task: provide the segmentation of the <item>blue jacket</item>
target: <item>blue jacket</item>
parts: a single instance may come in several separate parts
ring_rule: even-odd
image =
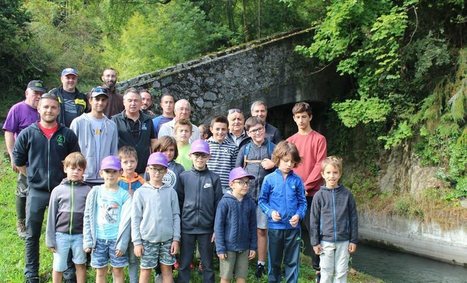
[[[256,204],[249,195],[245,196],[242,201],[238,201],[231,193],[226,192],[217,207],[214,229],[216,237],[216,250],[218,254],[224,254],[228,251],[235,252],[239,252],[249,250],[256,250],[257,246],[256,217]]]
[[[353,243],[358,243],[358,218],[355,200],[351,192],[342,185],[334,189],[329,189],[323,186],[320,189],[313,197],[310,221],[310,241],[313,246],[318,245],[321,240],[329,242],[344,241],[348,240]]]
[[[276,169],[273,173],[267,175],[264,179],[259,199],[259,205],[262,210],[268,217],[268,228],[273,229],[300,229],[300,224],[293,228],[288,221],[297,213],[301,221],[304,218],[307,208],[304,185],[300,177],[291,171],[288,174],[285,181],[280,170]],[[281,220],[277,222],[273,221],[271,216],[273,211],[277,211],[281,215]]]

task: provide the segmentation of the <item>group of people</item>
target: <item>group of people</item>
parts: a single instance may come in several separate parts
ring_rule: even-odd
[[[256,278],[267,274],[269,282],[280,282],[284,275],[287,282],[298,282],[301,239],[305,242],[305,253],[311,256],[318,280],[322,282],[346,282],[349,254],[355,251],[358,239],[356,206],[352,194],[338,182],[342,174],[342,160],[334,156],[327,157],[326,138],[311,128],[312,108],[307,102],[297,102],[291,112],[299,131],[284,141],[279,130],[267,122],[267,104],[257,100],[251,104],[251,116],[246,121],[242,109],[230,109],[227,114],[213,117],[209,125],[196,126],[190,121],[191,105],[187,99],[176,100],[169,92],[160,97],[161,115],[155,116],[153,106],[153,98],[148,90],[129,88],[121,96],[116,90],[117,72],[111,68],[105,69],[101,77],[103,84],[95,87],[85,95],[77,90],[78,72],[72,68],[65,68],[61,74],[62,85],[47,92],[41,80],[30,81],[25,92],[25,100],[11,107],[3,127],[13,170],[19,174],[16,192],[17,230],[19,235],[25,238],[25,277],[27,282],[39,282],[39,244],[45,209],[49,208],[46,233],[46,245],[53,253],[53,281],[86,282],[87,253],[91,253],[90,264],[96,271],[96,282],[105,282],[109,263],[114,282],[124,282],[124,268],[128,266],[129,282],[150,282],[152,269],[157,269],[163,282],[173,282],[172,268],[178,267],[177,282],[190,282],[194,254],[199,253],[203,282],[214,282],[213,255],[219,257],[221,282],[246,282],[249,260],[257,259]]]

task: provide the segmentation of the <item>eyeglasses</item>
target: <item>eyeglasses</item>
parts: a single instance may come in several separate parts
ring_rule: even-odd
[[[115,174],[117,171],[118,170],[108,169],[103,169],[104,172],[108,174]]]
[[[193,155],[196,159],[200,158],[204,159],[208,157],[210,155],[203,153],[193,153]]]
[[[242,186],[249,186],[250,182],[250,181],[235,180],[234,183],[237,183]]]
[[[265,128],[264,127],[260,127],[260,128],[249,130],[249,133],[254,134],[263,132]]]
[[[242,110],[241,110],[237,108],[231,108],[233,109],[229,109],[228,112],[229,115],[234,113],[238,113],[242,114],[243,113]]]
[[[164,173],[166,170],[166,168],[159,168],[150,166],[148,167],[149,169],[150,170],[156,173]]]

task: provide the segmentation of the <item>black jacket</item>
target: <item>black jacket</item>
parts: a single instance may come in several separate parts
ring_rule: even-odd
[[[61,183],[65,176],[62,162],[68,154],[80,151],[76,135],[69,129],[60,125],[49,141],[40,129],[37,122],[24,129],[19,135],[16,140],[13,152],[15,166],[25,166],[27,163],[27,178],[29,188],[45,191],[50,191]]]
[[[215,216],[218,203],[222,197],[223,194],[219,176],[211,171],[207,169],[200,171],[193,169],[189,171],[185,171],[180,174],[180,185],[177,189],[177,192],[180,205],[181,221],[181,229],[182,233],[193,234],[202,234],[213,233]]]

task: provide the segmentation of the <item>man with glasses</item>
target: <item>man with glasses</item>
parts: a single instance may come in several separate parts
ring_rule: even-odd
[[[251,106],[251,116],[254,116],[259,118],[264,121],[265,124],[266,136],[269,140],[275,144],[278,144],[282,139],[281,135],[278,129],[266,122],[267,116],[267,106],[265,102],[263,101],[258,100],[258,101],[253,102]]]
[[[91,112],[83,114],[71,122],[70,129],[77,135],[80,148],[87,161],[87,165],[84,174],[84,180],[91,186],[103,184],[103,180],[99,173],[101,161],[106,157],[110,155],[118,155],[118,134],[116,124],[104,115],[104,111],[108,103],[107,89],[99,86],[92,89],[89,95],[89,101],[91,108]]]
[[[228,110],[228,114],[227,118],[229,123],[229,132],[227,138],[230,142],[234,143],[240,149],[242,146],[250,141],[250,137],[247,134],[244,127],[245,120],[243,112],[239,109],[234,108]]]
[[[3,129],[5,133],[5,142],[8,154],[9,154],[12,171],[19,173],[18,168],[14,165],[13,151],[15,140],[19,133],[24,129],[33,123],[38,121],[39,117],[37,110],[37,106],[41,96],[46,90],[41,80],[34,80],[29,82],[25,91],[25,100],[13,105],[8,112],[7,117],[3,125]],[[16,193],[16,207],[17,221],[16,226],[18,235],[22,238],[25,238],[26,234],[25,219],[26,217],[25,212],[27,189],[27,180],[25,174],[18,174]]]
[[[112,68],[106,68],[103,72],[101,79],[103,83],[103,87],[107,88],[108,101],[107,106],[104,113],[109,119],[114,115],[118,114],[124,110],[123,101],[123,96],[117,92],[116,88],[117,76],[117,71]]]
[[[62,86],[53,89],[49,92],[57,97],[60,104],[60,111],[58,119],[58,122],[68,127],[70,126],[72,120],[84,113],[88,108],[88,102],[86,96],[77,89],[76,86],[78,82],[78,73],[76,69],[70,68],[65,68],[61,74],[61,80]]]
[[[191,106],[187,99],[179,99],[175,104],[174,113],[175,111],[175,116],[173,120],[162,125],[158,133],[158,137],[166,136],[170,136],[174,137],[174,130],[175,122],[183,119],[190,120],[191,112]],[[189,140],[190,145],[194,141],[200,138],[200,135],[198,127],[192,123],[192,134]]]
[[[125,91],[123,98],[124,110],[120,113],[112,117],[112,121],[116,122],[118,133],[118,148],[125,146],[131,146],[135,148],[138,154],[138,164],[135,171],[141,175],[145,173],[146,163],[157,141],[153,127],[152,119],[141,111],[142,97],[136,88],[130,88]]]
[[[34,123],[29,126],[19,134],[15,143],[13,152],[14,162],[20,173],[27,175],[28,189],[26,212],[25,269],[24,273],[26,278],[26,282],[39,282],[39,246],[42,224],[46,208],[49,204],[50,192],[65,178],[62,162],[69,153],[80,151],[76,135],[70,130],[57,122],[57,118],[60,112],[60,104],[57,97],[49,93],[42,95],[38,103],[38,111],[40,118],[39,122]]]

